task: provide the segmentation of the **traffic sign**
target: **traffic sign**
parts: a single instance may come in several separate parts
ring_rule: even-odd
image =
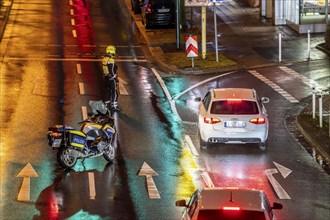
[[[187,57],[198,57],[198,49],[197,36],[190,36],[185,38],[186,44],[186,51]]]

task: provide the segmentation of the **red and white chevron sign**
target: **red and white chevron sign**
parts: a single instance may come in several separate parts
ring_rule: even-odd
[[[197,36],[190,36],[185,38],[186,44],[186,51],[187,57],[198,57],[198,49]]]

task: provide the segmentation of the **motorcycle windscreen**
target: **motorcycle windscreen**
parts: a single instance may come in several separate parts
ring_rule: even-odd
[[[103,115],[107,113],[107,109],[108,110],[106,106],[102,100],[96,101],[90,100],[89,102],[89,106],[91,107],[93,114],[97,114],[102,113]]]
[[[68,144],[71,146],[79,148],[84,148],[86,140],[86,136],[83,132],[72,130],[74,131],[68,131]]]

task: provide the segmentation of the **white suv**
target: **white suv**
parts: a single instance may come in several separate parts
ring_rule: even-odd
[[[241,144],[252,143],[257,143],[261,149],[266,150],[269,126],[266,110],[263,103],[268,103],[269,99],[265,97],[259,98],[254,89],[242,88],[217,88],[209,90],[209,91],[202,100],[196,99],[200,101],[198,113],[198,125],[200,136],[200,143],[202,147],[206,147],[211,143]]]

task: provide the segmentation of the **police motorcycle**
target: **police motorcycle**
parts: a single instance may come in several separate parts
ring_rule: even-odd
[[[112,162],[115,157],[115,147],[113,146],[113,142],[115,135],[116,131],[111,125],[111,118],[102,119],[102,123],[96,123],[90,120],[86,120],[81,123],[81,127],[80,131],[75,129],[70,126],[62,125],[56,125],[48,128],[47,139],[48,137],[48,144],[52,149],[57,150],[57,161],[63,168],[68,169],[72,168],[76,163],[78,159],[83,159],[87,158],[103,156],[108,162]]]

